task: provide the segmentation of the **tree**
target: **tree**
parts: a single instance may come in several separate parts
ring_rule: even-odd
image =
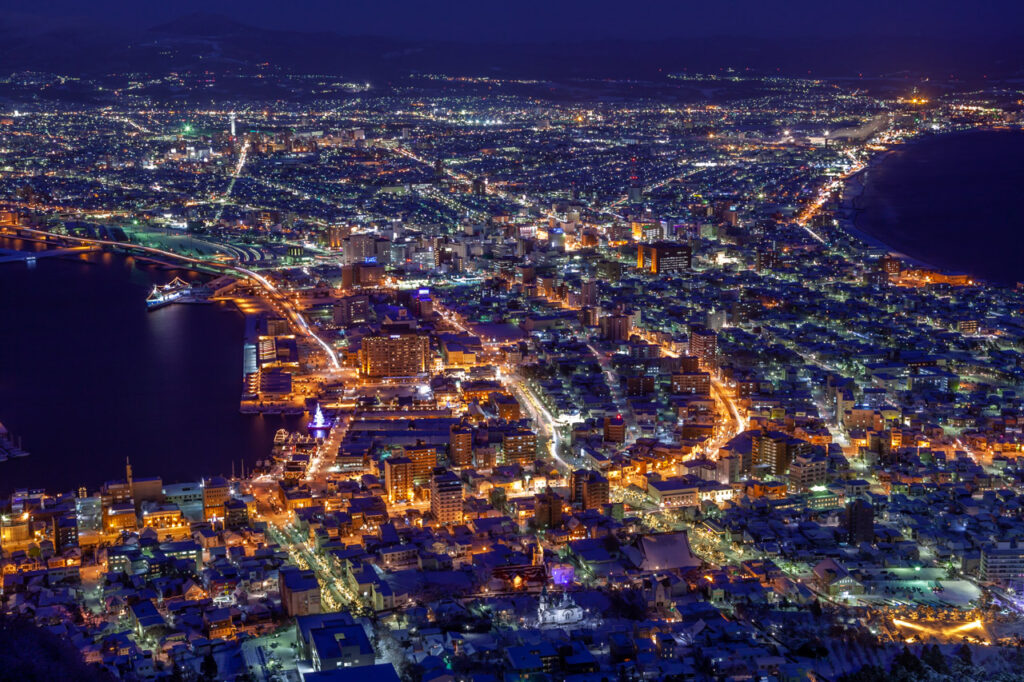
[[[949,667],[938,645],[935,644],[931,646],[925,645],[921,654],[921,661],[938,673],[945,674],[949,674]]]
[[[965,665],[969,666],[973,665],[973,658],[971,649],[966,643],[962,643],[954,653]]]
[[[888,673],[881,667],[874,665],[865,665],[856,672],[845,675],[840,678],[840,682],[890,682],[891,679]]]
[[[218,666],[214,656],[209,652],[204,658],[201,665],[200,672],[203,680],[213,681],[217,678],[218,670]]]
[[[894,658],[890,671],[892,677],[900,679],[907,678],[913,679],[922,675],[925,671],[925,666],[917,656],[912,653],[905,644],[903,650]]]

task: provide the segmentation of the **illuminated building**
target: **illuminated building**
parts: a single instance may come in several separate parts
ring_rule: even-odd
[[[692,251],[690,245],[671,242],[658,242],[650,245],[640,244],[637,248],[637,268],[654,274],[685,271],[691,269],[692,261]]]
[[[711,370],[717,367],[717,334],[712,330],[700,325],[696,325],[690,328],[688,354],[698,358],[702,367],[706,369]]]
[[[605,441],[616,443],[624,443],[626,438],[626,426],[625,421],[621,415],[616,415],[615,417],[604,417],[603,433]]]
[[[154,503],[148,503],[143,506],[142,517],[143,527],[158,530],[176,529],[184,527],[186,524],[180,509],[174,505]]]
[[[331,249],[342,249],[344,245],[344,241],[351,235],[351,227],[347,225],[330,225],[327,230],[327,246]]]
[[[317,614],[321,612],[321,600],[320,587],[314,571],[310,570],[301,570],[292,566],[282,566],[279,571],[278,580],[282,608],[287,615],[291,617]]]
[[[685,373],[676,373],[671,376],[671,389],[673,394],[709,395],[711,386],[710,375],[705,372],[687,372]]]
[[[550,528],[554,528],[560,526],[562,522],[563,500],[558,494],[550,490],[537,495],[534,499],[534,509],[533,522],[535,527],[543,529]]]
[[[87,496],[81,495],[75,499],[75,505],[77,524],[80,530],[88,532],[98,532],[102,531],[103,518],[102,503],[102,498],[99,496]]]
[[[362,341],[362,371],[364,376],[374,378],[415,376],[426,372],[429,347],[429,338],[415,333],[404,332],[365,337]]]
[[[805,455],[800,455],[791,460],[789,468],[789,491],[798,493],[807,491],[814,487],[824,485],[827,480],[827,461],[823,456]]]
[[[593,279],[589,279],[582,282],[581,286],[580,299],[581,307],[592,307],[598,305],[598,290],[597,281]]]
[[[791,458],[793,454],[790,450],[789,445],[790,437],[786,434],[777,431],[761,433],[755,440],[754,444],[753,461],[754,465],[766,465],[770,474],[781,476],[788,471]]]
[[[333,320],[336,325],[341,326],[346,326],[366,323],[369,318],[369,299],[367,295],[362,294],[347,296],[340,299],[333,305]]]
[[[203,497],[204,518],[207,520],[224,517],[224,503],[229,499],[230,495],[229,482],[222,477],[217,476],[204,480]]]
[[[5,515],[0,518],[0,547],[6,547],[6,546],[28,541],[31,537],[31,524],[28,512],[18,515]]]
[[[536,435],[531,431],[524,429],[504,434],[502,441],[503,462],[507,464],[516,463],[525,466],[531,465],[537,457],[537,446]]]
[[[463,523],[463,490],[461,481],[455,474],[442,468],[435,468],[431,480],[430,511],[439,525],[453,525]]]
[[[640,242],[657,242],[665,237],[664,230],[660,223],[652,222],[633,222],[631,225],[631,232],[634,240]]]
[[[571,502],[583,509],[598,509],[609,502],[610,489],[608,480],[599,472],[592,470],[580,469],[572,473],[570,482]]]
[[[234,529],[247,526],[249,522],[248,506],[244,501],[234,498],[230,498],[224,503],[225,527]]]
[[[982,580],[1000,583],[1019,580],[1024,577],[1024,543],[1013,541],[989,543],[981,549],[980,572]]]
[[[407,501],[412,498],[413,484],[413,463],[408,457],[392,457],[384,460],[384,468],[385,488],[390,502]]]
[[[498,415],[499,419],[506,421],[517,421],[520,417],[520,405],[516,399],[503,393],[494,392],[490,394],[491,402]]]
[[[115,532],[123,530],[135,530],[138,522],[134,505],[130,503],[112,503],[106,510],[104,524],[105,531],[110,532]]]
[[[418,486],[425,485],[429,482],[432,470],[438,466],[438,455],[437,448],[432,445],[424,445],[418,441],[417,445],[403,448],[401,454],[412,462],[412,483]]]
[[[452,466],[457,467],[464,467],[472,465],[473,453],[473,434],[472,429],[467,426],[460,424],[453,424],[450,428],[449,457]]]

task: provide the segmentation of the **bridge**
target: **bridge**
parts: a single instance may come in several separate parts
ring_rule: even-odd
[[[302,315],[294,309],[291,303],[272,282],[257,272],[238,266],[230,266],[184,255],[167,250],[122,242],[104,242],[92,239],[60,234],[59,238],[66,243],[78,244],[83,246],[74,248],[87,248],[94,250],[107,246],[135,255],[155,256],[189,264],[193,269],[197,266],[207,267],[225,273],[237,273],[258,283],[266,292],[270,300],[280,305],[282,314],[296,326],[300,333],[319,345],[326,353],[333,369],[340,370],[341,365],[336,351],[314,332]],[[26,227],[16,227],[18,236],[28,236],[47,239],[55,236],[48,232]]]
[[[8,249],[0,249],[0,264],[12,262],[29,262],[43,258],[56,257],[72,256],[101,250],[99,246],[78,246],[74,247],[70,247],[37,251],[24,251]]]

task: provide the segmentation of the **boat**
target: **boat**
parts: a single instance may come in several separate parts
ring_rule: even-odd
[[[146,300],[146,305],[148,310],[152,311],[172,303],[191,292],[191,285],[186,282],[179,277],[175,277],[172,281],[164,285],[155,285],[153,289]]]

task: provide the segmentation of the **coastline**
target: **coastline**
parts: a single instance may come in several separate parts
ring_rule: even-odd
[[[947,268],[940,267],[923,259],[903,252],[861,228],[856,224],[861,210],[856,207],[856,201],[862,197],[867,186],[864,176],[870,171],[879,167],[898,153],[898,149],[891,146],[885,151],[873,156],[864,167],[849,177],[843,187],[843,197],[840,203],[843,213],[838,226],[850,237],[860,242],[869,250],[874,249],[883,251],[914,266],[944,272]]]
[[[855,205],[866,189],[865,175],[898,153],[898,149],[891,146],[884,151],[877,154],[870,159],[866,166],[848,178],[844,184],[840,205],[843,214],[839,220],[839,228],[850,237],[859,241],[868,249],[884,250],[888,254],[899,258],[916,267],[932,269],[939,271],[946,270],[920,258],[909,255],[887,243],[883,239],[860,228],[857,223],[860,211]]]
[[[888,255],[893,256],[916,268],[926,269],[945,274],[958,274],[964,271],[948,267],[940,266],[921,257],[909,254],[887,242],[885,238],[869,231],[863,227],[863,210],[856,206],[857,201],[863,196],[867,188],[866,175],[894,157],[903,148],[933,136],[918,135],[898,143],[890,143],[885,150],[874,155],[862,169],[848,178],[844,184],[840,205],[842,215],[838,219],[838,227],[851,238],[861,242],[865,248],[885,251]],[[992,126],[947,131],[938,136],[946,136],[996,130],[1001,128]],[[975,282],[991,285],[997,284],[990,279],[974,273],[969,273]]]
[[[127,379],[114,391],[123,398],[112,402],[97,394],[82,405],[56,398],[46,386],[63,386],[70,380],[91,387],[99,385],[90,370],[74,370],[72,380],[64,369],[31,377],[31,383],[38,386],[30,402],[61,413],[73,413],[76,417],[60,421],[69,432],[90,433],[86,443],[72,447],[67,439],[46,428],[25,406],[7,402],[0,419],[20,437],[33,456],[2,462],[0,492],[7,495],[17,489],[52,488],[71,491],[81,485],[94,486],[118,478],[126,454],[140,473],[163,476],[167,480],[191,480],[196,476],[223,474],[241,457],[249,463],[266,455],[276,429],[300,423],[287,416],[268,422],[238,412],[238,397],[242,382],[245,329],[251,317],[234,300],[224,299],[211,306],[175,305],[173,310],[146,311],[140,298],[153,279],[164,280],[166,268],[143,259],[135,265],[131,254],[94,254],[84,257],[44,259],[35,267],[12,263],[2,265],[13,286],[33,280],[52,297],[60,296],[69,283],[93,291],[102,286],[111,292],[84,298],[62,317],[62,336],[69,333],[70,347],[100,360],[75,366],[109,367],[116,364]],[[154,432],[137,426],[142,422],[132,410],[147,405],[160,415],[160,422],[189,423],[197,428],[194,438],[178,438],[179,428],[159,429],[157,454],[142,455],[137,444],[149,441]],[[76,331],[94,323],[127,335],[129,348],[149,348],[142,355],[119,344],[99,342],[97,347],[82,351]],[[39,339],[21,347],[10,347],[9,357],[31,357],[34,350],[43,346],[50,357],[54,352]],[[209,398],[198,401],[193,397],[194,386],[180,377],[191,375],[208,378],[201,391]],[[78,468],[75,458],[63,455],[78,448],[89,453],[90,466]],[[29,381],[15,372],[7,375],[6,392]],[[222,454],[211,457],[190,452],[197,441]],[[31,334],[55,337],[44,324],[33,324]],[[48,482],[45,472],[55,466],[65,472]],[[0,244],[14,246],[20,237],[4,235]],[[178,466],[157,466],[163,460],[176,460]],[[98,346],[109,351],[110,357],[98,353]],[[211,274],[199,272],[196,276],[207,280]]]

